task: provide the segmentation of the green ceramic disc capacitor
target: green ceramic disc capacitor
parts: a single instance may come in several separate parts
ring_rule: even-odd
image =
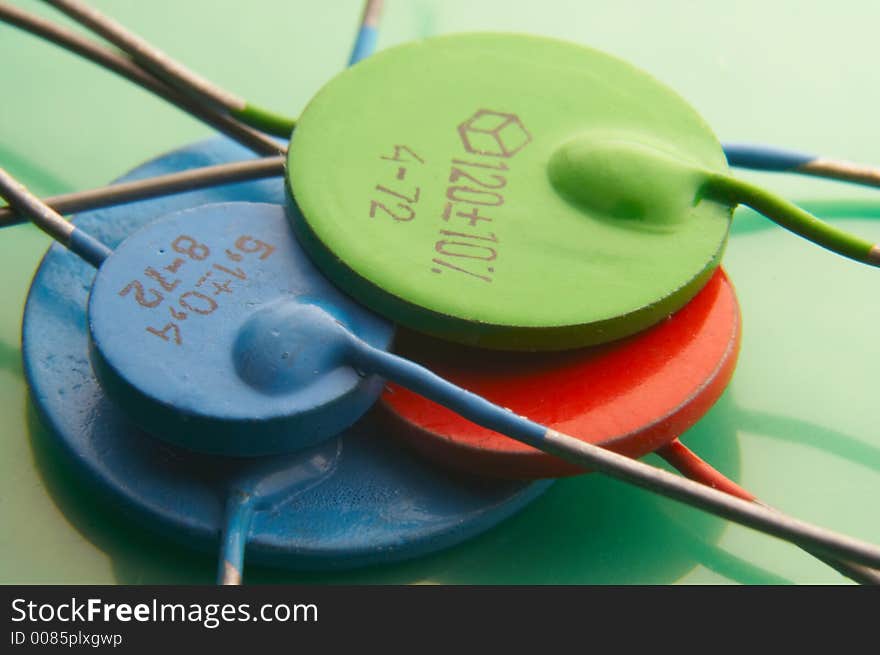
[[[423,40],[386,50],[339,74],[314,97],[301,117],[291,142],[288,172],[291,217],[305,250],[337,285],[374,310],[410,328],[451,340],[491,348],[527,350],[561,349],[607,342],[645,329],[683,306],[697,293],[720,262],[732,215],[729,204],[699,198],[706,173],[728,173],[720,143],[700,116],[675,93],[632,65],[592,49],[552,39],[510,34],[466,34]]]

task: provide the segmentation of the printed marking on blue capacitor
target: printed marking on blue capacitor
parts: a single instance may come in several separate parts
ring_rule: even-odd
[[[206,453],[254,456],[294,451],[333,436],[357,420],[375,402],[382,385],[376,376],[363,376],[343,363],[342,340],[326,348],[317,347],[328,340],[321,323],[309,320],[317,311],[331,315],[337,326],[384,350],[393,334],[391,326],[339,292],[310,266],[298,249],[281,206],[255,203],[222,203],[180,212],[152,223],[122,243],[98,271],[88,306],[92,364],[105,391],[139,426],[159,438]],[[294,314],[301,318],[296,329],[288,329]]]

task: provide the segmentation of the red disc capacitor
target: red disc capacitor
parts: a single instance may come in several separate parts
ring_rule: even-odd
[[[627,339],[597,347],[554,353],[515,353],[480,350],[444,342],[410,332],[400,332],[394,351],[419,363],[451,381],[521,415],[559,431],[632,457],[640,457],[673,440],[700,419],[717,400],[733,375],[740,342],[741,327],[738,303],[732,285],[720,267],[699,294],[685,307],[660,324]],[[422,454],[442,464],[480,474],[512,478],[558,477],[584,472],[580,468],[462,418],[450,410],[392,383],[388,385],[381,399],[380,413],[395,426],[392,432]]]

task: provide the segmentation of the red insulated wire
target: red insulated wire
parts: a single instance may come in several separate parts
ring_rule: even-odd
[[[678,440],[675,439],[655,452],[686,477],[736,497],[763,505],[755,496],[741,487],[708,464]],[[880,570],[817,554],[801,546],[808,552],[849,578],[862,584],[880,585]]]
[[[750,501],[757,501],[756,497],[729,479],[703,460],[676,438],[656,451],[666,461],[688,478],[729,494]]]

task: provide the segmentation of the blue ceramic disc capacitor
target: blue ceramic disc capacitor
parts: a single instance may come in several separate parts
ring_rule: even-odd
[[[402,450],[369,416],[317,448],[282,456],[237,458],[209,455],[167,444],[168,434],[147,435],[136,427],[96,379],[88,355],[87,301],[97,272],[61,245],[52,245],[35,275],[24,315],[22,333],[24,367],[35,409],[74,472],[140,527],[148,527],[189,546],[215,552],[231,499],[247,494],[256,512],[246,533],[248,560],[300,569],[338,569],[411,558],[453,545],[491,528],[535,499],[550,485],[550,481],[526,483],[459,476]],[[147,226],[165,216],[218,202],[271,203],[279,212],[285,196],[281,179],[273,179],[216,187],[84,213],[76,217],[76,224],[121,253],[125,240],[138,233],[159,235]],[[287,256],[301,259],[287,264],[303,275],[275,282],[293,290],[306,278],[316,286],[299,298],[314,302],[323,297],[320,314],[331,312],[366,341],[391,338],[387,326],[359,332],[370,315],[357,304],[340,295],[342,306],[329,302],[334,288],[325,288],[292,239],[286,246]],[[120,180],[127,181],[241,159],[253,155],[223,138],[183,147],[140,166]],[[268,313],[251,312],[241,318],[240,328],[283,319],[288,311],[297,323],[319,305],[306,303],[292,304],[267,302]],[[242,379],[234,345],[249,329],[230,330],[220,366],[249,394],[260,384],[259,379]],[[141,308],[135,301],[133,310],[106,319],[126,331]],[[243,229],[256,238],[257,226],[244,211],[230,236]],[[193,322],[197,339],[207,339],[207,331]],[[275,389],[266,393],[282,403],[286,394]],[[139,269],[128,269],[120,280],[131,281]],[[184,289],[181,285],[169,298],[178,304]],[[141,355],[141,365],[155,367],[159,364]]]
[[[376,401],[382,381],[361,374],[345,362],[344,338],[349,332],[376,347],[387,348],[394,328],[339,292],[312,267],[297,245],[282,208],[274,204],[233,202],[207,205],[175,213],[148,225],[122,243],[100,269],[90,294],[89,313],[92,364],[106,394],[141,428],[159,438],[201,452],[242,456],[268,455],[299,450],[335,435],[356,421]],[[333,318],[337,334],[326,328],[327,313]]]

